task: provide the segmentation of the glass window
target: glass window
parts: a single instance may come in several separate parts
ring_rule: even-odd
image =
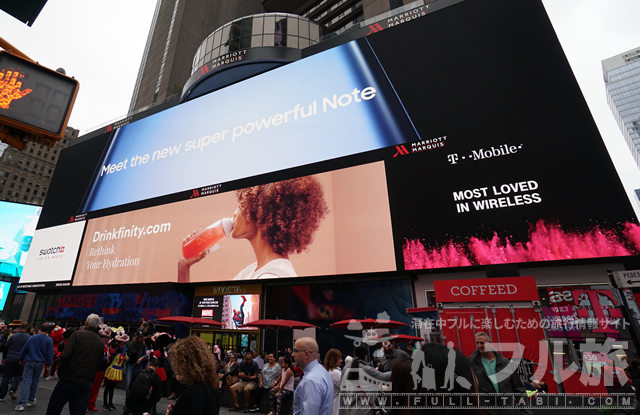
[[[274,39],[274,46],[281,47],[286,47],[287,45],[287,36],[280,33],[276,33]]]
[[[23,159],[19,159],[19,164],[21,164],[25,161]]]
[[[298,18],[288,17],[287,20],[287,33],[290,35],[298,35]]]
[[[251,37],[245,37],[241,39],[240,44],[240,48],[242,49],[249,48],[251,45]]]
[[[301,19],[299,19],[299,36],[303,38],[309,38],[309,22]]]
[[[320,37],[320,28],[318,25],[311,23],[310,26],[310,39],[313,40],[317,41]]]
[[[231,23],[230,40],[239,39],[241,36],[241,31],[242,21],[238,20]]]
[[[252,36],[251,41],[251,47],[262,47],[262,35],[257,35],[259,36]]]
[[[251,36],[252,32],[252,18],[246,18],[242,20],[241,36],[242,38]]]
[[[213,36],[209,36],[206,43],[206,53],[210,53],[213,48]]]
[[[229,50],[229,43],[227,42],[220,47],[219,51],[219,55],[223,55],[227,53]]]
[[[228,43],[230,30],[231,25],[229,23],[222,28],[221,43],[221,45],[227,44]]]
[[[25,182],[25,178],[23,176],[20,180],[21,183],[24,183]]]
[[[272,34],[265,34],[263,38],[263,46],[274,46],[274,35]]]
[[[229,43],[229,51],[235,51],[240,49],[240,39],[231,39]]]
[[[15,183],[11,183],[10,186],[10,188],[14,188],[15,187]]]
[[[299,38],[299,48],[302,49],[310,46],[310,41],[307,39],[303,38]]]
[[[26,191],[28,193],[32,192],[31,191],[31,188],[27,188]]]
[[[7,160],[11,160],[12,159],[12,155],[8,155],[7,158]]]
[[[221,41],[222,31],[219,30],[215,33],[212,48],[218,48],[220,45]]]
[[[258,16],[260,17],[254,17],[252,20],[252,34],[255,35],[262,34],[263,32],[263,28],[264,20],[263,16]]]
[[[33,183],[33,182],[31,179],[28,183],[30,184],[28,185],[32,185]]]
[[[211,60],[215,59],[215,58],[219,57],[220,53],[220,48],[215,48],[211,54]]]
[[[264,23],[264,33],[270,33],[268,34],[274,33],[275,29],[275,16],[271,15],[272,16],[265,16]]]
[[[0,172],[0,176],[4,175],[4,173],[1,169]]]

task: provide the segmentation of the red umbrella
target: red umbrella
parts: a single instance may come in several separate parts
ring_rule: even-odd
[[[378,339],[383,338],[389,336],[395,341],[403,342],[416,341],[424,341],[424,339],[420,337],[402,334],[391,334],[389,335],[385,335],[377,336]]]
[[[365,319],[344,320],[331,324],[329,328],[333,329],[336,328],[344,329],[363,330],[368,330],[378,328],[383,328],[396,329],[402,326],[408,326],[408,324],[396,321],[390,320],[378,320],[370,318]],[[354,326],[358,325],[358,322],[362,327],[355,328]]]
[[[192,317],[182,316],[176,316],[172,317],[163,317],[156,320],[159,321],[173,323],[180,323],[188,325],[190,329],[190,335],[191,333],[192,325],[196,324],[199,325],[205,325],[222,326],[223,324],[219,322],[212,320]]]
[[[298,329],[315,328],[319,327],[305,322],[296,321],[292,320],[268,319],[262,319],[264,320],[259,320],[248,322],[244,325],[248,326],[261,328],[266,329],[272,329],[276,330],[276,348],[275,352],[277,353],[278,349],[278,334],[279,330],[283,328],[290,329]]]

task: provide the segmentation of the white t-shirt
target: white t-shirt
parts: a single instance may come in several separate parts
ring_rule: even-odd
[[[288,277],[296,277],[297,275],[291,263],[288,259],[279,258],[271,261],[266,264],[260,269],[256,270],[257,262],[253,263],[248,266],[234,277],[234,280],[245,280],[262,279]]]

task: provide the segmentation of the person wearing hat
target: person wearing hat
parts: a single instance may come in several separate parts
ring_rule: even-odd
[[[103,362],[99,369],[96,373],[92,388],[90,393],[87,407],[87,411],[97,411],[96,400],[101,386],[105,371],[108,365],[109,349],[108,345],[112,332],[110,327],[105,324],[100,324],[99,327],[98,334],[104,342]]]
[[[12,329],[18,327],[20,331],[14,334],[10,337],[5,345],[2,363],[5,369],[0,387],[0,402],[3,401],[7,393],[9,382],[11,382],[11,387],[9,390],[9,394],[12,400],[17,400],[16,392],[22,378],[24,365],[19,364],[19,357],[22,349],[30,337],[27,331],[30,325],[25,322],[24,324],[19,320],[15,320],[8,326]]]
[[[127,396],[129,393],[130,384],[135,372],[144,368],[147,360],[146,355],[147,348],[144,341],[144,333],[139,330],[132,336],[132,340],[126,345],[127,349],[127,355],[128,357],[126,365],[126,386],[125,390]]]
[[[105,371],[104,378],[105,387],[103,397],[103,410],[116,410],[115,405],[113,403],[113,395],[117,383],[123,380],[123,367],[127,359],[126,348],[126,344],[130,339],[128,335],[125,332],[123,327],[119,327],[116,331],[116,334],[110,345],[109,356],[109,365]]]

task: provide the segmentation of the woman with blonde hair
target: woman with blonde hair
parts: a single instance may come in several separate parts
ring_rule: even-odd
[[[217,374],[217,363],[207,344],[201,339],[195,336],[179,340],[172,346],[169,352],[172,368],[178,381],[184,384],[186,388],[175,404],[171,403],[167,410],[167,415],[219,415],[219,380]]]
[[[342,354],[339,350],[332,348],[327,353],[325,357],[323,366],[330,374],[333,382],[334,388],[333,387],[334,393],[332,415],[339,415],[339,400],[341,377],[342,373],[341,366],[343,362],[342,358]]]

